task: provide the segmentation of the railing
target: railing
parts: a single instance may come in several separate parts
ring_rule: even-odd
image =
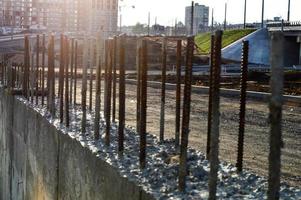
[[[280,27],[297,27],[301,26],[301,21],[278,21],[280,22],[276,21],[278,22],[269,22],[266,24],[267,28]]]

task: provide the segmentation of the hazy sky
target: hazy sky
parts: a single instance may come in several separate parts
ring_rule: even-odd
[[[123,0],[122,6],[123,20],[123,24],[130,25],[136,24],[138,22],[147,23],[147,13],[151,12],[151,24],[155,23],[155,16],[157,16],[157,21],[159,24],[170,25],[174,24],[176,18],[184,23],[185,7],[191,4],[191,0]],[[244,0],[195,0],[196,3],[207,5],[211,8],[214,8],[215,21],[221,22],[222,23],[224,19],[224,3],[228,2],[228,14],[227,18],[229,23],[243,23],[243,18]],[[280,16],[286,19],[287,17],[288,0],[265,0],[265,19],[271,19],[275,16]],[[261,22],[261,8],[262,0],[247,0],[247,22]],[[301,20],[301,0],[291,0],[291,20]],[[135,9],[130,8],[134,4]],[[210,20],[211,18],[211,9],[210,11]]]

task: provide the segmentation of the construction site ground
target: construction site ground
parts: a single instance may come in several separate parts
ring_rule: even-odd
[[[269,110],[267,103],[248,99],[246,107],[246,118],[243,167],[260,175],[267,176],[268,168],[269,140],[269,124],[268,120]],[[300,138],[301,130],[301,108],[292,106],[283,106],[283,136],[284,146],[282,150],[282,180],[293,186],[301,186],[301,142]],[[221,113],[220,130],[220,159],[235,164],[237,148],[239,119],[239,98],[227,98],[221,97],[220,108]],[[192,93],[189,146],[206,153],[207,132],[208,95],[196,94]],[[152,134],[159,135],[161,90],[159,89],[148,87],[147,110],[147,131]],[[170,139],[174,138],[175,132],[175,90],[166,90],[165,127],[165,138]],[[126,84],[126,125],[136,127],[136,86],[131,84]],[[80,92],[81,84],[79,81],[78,85],[77,102],[80,103],[81,99]],[[117,109],[116,118],[118,118],[118,91],[117,94]],[[93,97],[93,106],[95,101],[95,97]],[[102,100],[103,98],[103,89],[102,91]],[[93,92],[95,89],[95,83],[94,85]]]

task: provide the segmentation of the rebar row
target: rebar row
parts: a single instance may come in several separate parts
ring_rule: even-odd
[[[24,49],[24,62],[20,64],[12,64],[6,59],[0,63],[1,83],[6,87],[11,88],[14,94],[21,94],[28,100],[37,105],[40,101],[42,106],[46,105],[48,111],[54,117],[58,117],[67,128],[70,126],[70,110],[77,106],[77,92],[78,82],[81,81],[81,109],[82,113],[81,126],[81,134],[87,134],[87,111],[91,112],[93,108],[93,97],[95,98],[94,117],[94,140],[100,140],[100,128],[101,110],[103,110],[105,123],[104,142],[108,147],[111,142],[111,126],[116,122],[117,98],[118,102],[118,153],[123,156],[125,136],[126,78],[126,68],[125,63],[127,48],[127,36],[120,36],[105,40],[101,38],[93,39],[86,39],[80,42],[61,34],[60,39],[59,52],[55,47],[55,36],[50,35],[46,43],[46,35],[38,35],[33,46],[29,36],[25,36]],[[194,47],[194,37],[188,37],[186,43],[184,91],[182,94],[182,65],[183,61],[182,48],[183,38],[176,41],[176,83],[175,136],[175,148],[180,151],[180,157],[178,187],[181,192],[186,190],[186,178],[188,169],[187,160],[187,150],[189,142],[191,99],[193,75]],[[209,183],[209,199],[216,199],[218,169],[220,113],[220,94],[222,31],[217,31],[211,38],[211,49],[209,83],[209,93],[207,139],[206,155],[210,162]],[[141,170],[146,168],[147,128],[148,60],[148,40],[140,37],[137,41],[136,64],[137,71],[136,120],[136,130],[139,135],[139,161]],[[281,143],[281,103],[277,102],[278,98],[272,98],[271,107],[271,128],[270,173],[269,194],[271,198],[279,198],[279,181],[280,171],[279,163]],[[241,90],[237,158],[237,171],[241,172],[243,167],[244,132],[247,94],[248,56],[249,42],[244,40],[242,49],[241,70]],[[163,38],[162,44],[161,87],[161,104],[159,137],[161,144],[165,139],[166,78],[168,65],[167,58],[167,52],[168,42],[167,38]],[[282,77],[275,60],[275,70],[271,84],[274,96],[281,97],[281,88],[276,87],[275,77]],[[271,170],[275,170],[277,174],[271,174]],[[95,96],[92,94],[95,83]],[[60,67],[56,71],[57,62]],[[272,182],[277,182],[274,187]],[[104,94],[102,99],[102,90]]]

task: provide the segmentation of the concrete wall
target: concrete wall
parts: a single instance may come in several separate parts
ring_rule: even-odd
[[[84,200],[93,199],[105,200],[130,199],[154,199],[150,195],[146,194],[140,187],[119,175],[118,171],[102,160],[98,158],[88,149],[82,146],[79,142],[60,132],[44,118],[38,113],[31,108],[25,105],[14,97],[9,95],[2,89],[0,89],[0,177],[0,200],[53,200],[58,199],[71,200],[80,199]]]

